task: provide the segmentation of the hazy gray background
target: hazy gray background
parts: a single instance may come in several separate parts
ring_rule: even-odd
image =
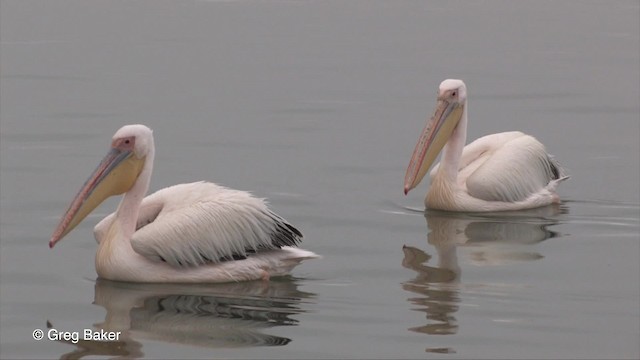
[[[233,358],[578,358],[640,357],[639,165],[640,141],[640,6],[637,1],[345,1],[1,1],[0,6],[0,237],[0,337],[2,358],[58,357],[69,352],[117,356]],[[113,132],[127,123],[143,123],[154,129],[157,151],[151,190],[183,182],[209,180],[269,198],[274,209],[306,233],[303,247],[325,256],[302,264],[290,278],[266,284],[182,287],[95,283],[93,226],[116,207],[118,199],[109,200],[52,251],[46,246],[51,233],[76,191],[106,152]],[[418,135],[434,106],[438,83],[450,77],[465,79],[469,93],[469,139],[500,131],[521,130],[538,137],[573,176],[560,187],[563,206],[520,214],[493,216],[427,214],[419,213],[428,184],[422,184],[407,197],[402,196],[403,174]],[[31,339],[31,332],[50,321],[59,330],[77,331],[104,322],[107,313],[131,320],[117,325],[132,330],[123,344],[97,349]],[[421,250],[434,257],[420,265]]]

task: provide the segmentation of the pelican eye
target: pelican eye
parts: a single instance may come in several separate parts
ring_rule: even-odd
[[[451,94],[451,96],[455,97],[457,93],[455,92],[457,91],[453,91]]]
[[[132,137],[122,138],[117,140],[114,145],[115,146],[122,149],[127,150],[132,150],[134,146],[135,142],[135,137],[130,136]]]

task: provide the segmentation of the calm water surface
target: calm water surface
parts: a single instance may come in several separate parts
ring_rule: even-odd
[[[144,358],[638,358],[640,329],[640,120],[640,6],[637,1],[498,2],[308,1],[4,1],[0,1],[0,147],[1,151],[0,358],[116,357]],[[264,282],[215,285],[140,285],[96,280],[92,227],[118,204],[110,199],[53,250],[47,248],[48,237],[74,194],[105,152],[115,129],[127,123],[145,123],[155,130],[157,151],[152,190],[178,183],[205,179],[268,197],[274,209],[305,232],[304,247],[324,256],[296,268],[291,277]],[[418,134],[433,108],[438,83],[449,76],[465,79],[469,90],[469,139],[500,131],[522,130],[539,138],[573,176],[559,188],[564,203],[554,207],[504,214],[455,214],[421,210],[427,183],[403,197],[403,174]],[[123,332],[118,342],[32,340],[34,328],[66,330],[101,329]]]

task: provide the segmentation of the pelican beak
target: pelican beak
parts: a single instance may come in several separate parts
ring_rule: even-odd
[[[131,150],[121,150],[116,148],[112,148],[88,179],[75,197],[53,234],[49,243],[49,247],[52,248],[61,239],[81,222],[86,216],[106,199],[110,196],[122,194],[130,189],[136,181],[143,167],[146,158],[138,159]]]
[[[413,153],[405,175],[404,190],[405,195],[419,184],[450,137],[456,127],[462,116],[463,110],[463,106],[457,102],[451,102],[444,99],[439,99],[433,116],[427,123],[420,136]]]

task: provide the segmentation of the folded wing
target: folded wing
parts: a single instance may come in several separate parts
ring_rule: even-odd
[[[563,174],[559,166],[546,151],[544,145],[531,136],[523,134],[505,142],[495,143],[495,147],[484,153],[482,157],[482,164],[467,177],[465,183],[469,194],[473,197],[489,201],[515,202],[521,201],[545,188],[552,180],[560,178]]]
[[[153,219],[138,222],[139,229],[135,232],[131,240],[131,245],[136,252],[154,261],[163,261],[173,266],[195,266],[233,260],[241,260],[254,253],[286,246],[297,246],[303,235],[285,220],[268,209],[263,199],[256,198],[247,192],[234,190],[206,182],[183,184],[163,189],[145,198],[142,205],[159,203],[163,206]]]

